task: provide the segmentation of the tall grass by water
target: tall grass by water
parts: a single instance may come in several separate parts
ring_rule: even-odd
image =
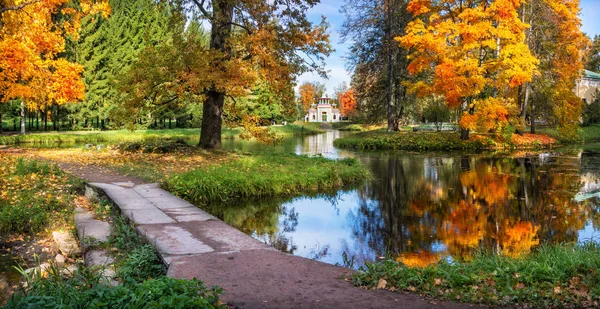
[[[354,284],[373,288],[377,287],[398,291],[409,291],[442,299],[513,307],[518,306],[537,308],[598,308],[600,300],[600,245],[591,242],[583,244],[543,245],[532,253],[521,257],[512,257],[480,253],[469,262],[458,262],[450,263],[444,260],[424,268],[412,268],[392,260],[370,264],[352,277]]]
[[[369,171],[356,159],[331,160],[320,157],[311,157],[295,155],[268,154],[256,155],[243,155],[239,158],[219,165],[202,168],[172,177],[167,181],[166,186],[170,191],[180,196],[198,203],[226,202],[236,198],[249,198],[280,195],[292,195],[310,191],[315,191],[344,186],[357,183],[369,177]]]

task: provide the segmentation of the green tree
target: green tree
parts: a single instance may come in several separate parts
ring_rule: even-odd
[[[600,72],[600,35],[595,35],[594,39],[593,40],[592,46],[587,64],[586,65],[586,69],[587,69],[594,72]]]
[[[74,56],[76,61],[84,66],[84,82],[86,86],[86,98],[84,102],[70,107],[73,118],[79,121],[95,118],[102,121],[117,111],[121,99],[114,82],[117,76],[128,70],[137,59],[140,52],[147,46],[159,44],[168,39],[172,30],[170,25],[173,8],[164,1],[158,2],[151,0],[111,0],[112,15],[110,19],[105,20],[96,15],[89,16],[83,19],[80,40],[74,44]]]

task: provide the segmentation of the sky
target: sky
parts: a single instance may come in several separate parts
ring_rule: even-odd
[[[308,11],[308,17],[311,22],[316,23],[320,22],[321,16],[325,16],[330,26],[330,37],[332,45],[335,50],[326,60],[326,68],[329,78],[326,80],[313,73],[305,73],[298,78],[298,86],[304,82],[320,82],[326,85],[326,93],[331,97],[336,86],[344,82],[349,85],[352,73],[346,71],[344,57],[348,51],[348,47],[352,42],[341,42],[340,35],[340,31],[344,21],[344,17],[339,11],[345,0],[322,0],[320,3]],[[596,35],[600,35],[600,0],[581,0],[581,7],[582,31],[587,34],[592,38]]]

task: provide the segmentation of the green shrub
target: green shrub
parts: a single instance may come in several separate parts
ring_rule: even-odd
[[[600,93],[598,93],[597,97],[592,103],[588,104],[584,104],[583,109],[582,116],[584,126],[585,125],[596,124],[600,123]]]
[[[165,274],[165,270],[154,248],[151,245],[147,244],[135,248],[127,256],[127,257],[120,262],[117,268],[119,277],[123,279],[132,279],[138,282],[153,278],[157,278]]]

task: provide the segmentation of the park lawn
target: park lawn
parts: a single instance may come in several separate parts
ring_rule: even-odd
[[[200,129],[163,129],[161,130],[138,130],[134,131],[124,130],[90,131],[75,131],[53,132],[34,133],[22,135],[0,135],[0,145],[37,144],[45,145],[60,144],[89,143],[110,143],[133,142],[146,142],[150,141],[182,139],[186,140],[193,144],[198,142],[200,134]],[[295,124],[290,124],[285,126],[274,126],[268,127],[274,132],[279,135],[305,135],[316,134],[324,132],[317,127],[311,125]],[[223,128],[222,133],[222,139],[231,139],[238,138],[243,129],[241,128]]]
[[[415,292],[421,295],[440,299],[473,303],[480,303],[493,306],[532,308],[598,308],[600,301],[600,277],[597,272],[600,267],[600,245],[592,242],[583,244],[543,245],[524,257],[511,257],[480,253],[468,262],[449,262],[444,259],[437,263],[422,267],[408,266],[398,261],[390,260],[369,264],[351,277],[355,285],[401,292],[406,291]]]

